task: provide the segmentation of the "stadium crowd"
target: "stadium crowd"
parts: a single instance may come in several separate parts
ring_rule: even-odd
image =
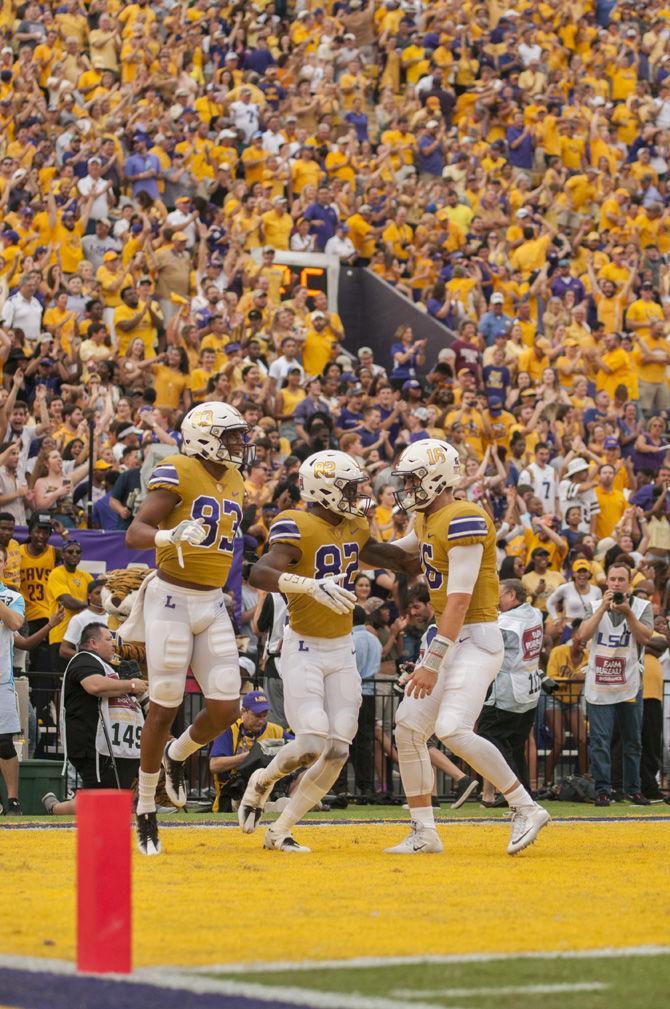
[[[245,561],[260,556],[273,515],[297,503],[299,462],[318,449],[337,446],[365,464],[377,505],[370,521],[377,537],[389,542],[407,532],[409,518],[394,506],[392,466],[403,446],[428,436],[446,438],[458,449],[465,472],[460,493],[489,509],[498,527],[501,576],[521,579],[530,602],[545,614],[544,663],[562,687],[547,703],[551,776],[568,730],[580,738],[579,768],[587,766],[580,686],[586,651],[571,640],[578,622],[597,608],[611,561],[624,554],[634,595],[653,601],[657,632],[668,641],[669,518],[670,212],[670,20],[664,4],[576,2],[559,10],[539,0],[518,0],[517,4],[354,0],[236,3],[173,0],[3,4],[0,55],[0,540],[8,551],[4,581],[25,596],[28,630],[38,633],[64,603],[66,614],[35,647],[33,666],[49,671],[69,656],[61,644],[70,618],[87,607],[88,578],[80,571],[76,535],[90,503],[94,528],[126,529],[142,495],[140,468],[151,446],[179,447],[179,420],[190,404],[216,398],[238,406],[251,428],[258,457],[246,475]],[[340,317],[275,259],[283,251],[332,253],[348,264],[371,269],[444,328],[444,346],[432,361],[409,325],[397,328],[383,352],[348,346]],[[401,661],[413,661],[430,615],[425,586],[368,570],[358,577],[355,591],[382,650],[368,670],[391,679]],[[659,707],[668,653],[647,651],[644,691],[654,718],[644,790],[656,798],[661,758]],[[259,598],[244,581],[239,629],[256,659]],[[46,541],[54,529],[70,537],[61,561]],[[377,724],[377,750],[393,752],[387,733]],[[12,529],[29,524],[29,539],[19,548]],[[380,758],[375,781],[385,789]]]

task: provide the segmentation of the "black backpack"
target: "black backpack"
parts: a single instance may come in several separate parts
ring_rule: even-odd
[[[554,799],[559,801],[572,802],[594,803],[595,798],[595,785],[593,779],[578,775],[571,775],[564,779],[553,787]]]

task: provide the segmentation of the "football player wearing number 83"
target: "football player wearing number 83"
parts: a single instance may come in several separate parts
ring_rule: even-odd
[[[184,760],[228,728],[238,716],[240,687],[239,660],[233,628],[225,607],[222,590],[227,580],[233,556],[233,542],[242,517],[244,487],[240,469],[253,460],[253,447],[247,444],[247,425],[238,410],[221,402],[205,402],[194,407],[181,422],[182,453],[168,456],[155,468],[148,482],[148,493],[126,535],[128,547],[142,549],[157,546],[157,573],[145,580],[129,618],[119,631],[125,640],[146,640],[150,703],[141,741],[137,815],[138,846],[145,855],[161,852],[156,821],[155,794],[161,763],[166,771],[166,791],[177,807],[185,806]],[[189,665],[205,697],[205,707],[179,738],[166,745],[177,709],[182,702]]]
[[[284,811],[266,832],[264,847],[285,852],[308,852],[292,836],[293,825],[330,790],[347,759],[349,748],[357,729],[362,687],[352,640],[353,580],[361,562],[372,568],[384,567],[416,574],[419,565],[394,544],[381,544],[371,539],[366,515],[373,501],[361,495],[361,486],[368,478],[353,458],[339,451],[322,451],[307,458],[299,470],[301,497],[309,505],[308,511],[288,510],[277,515],[269,531],[269,550],[253,567],[249,583],[268,592],[282,592],[288,597],[289,623],[285,629],[280,664],[286,716],[296,740],[284,746],[268,767],[252,774],[237,813],[243,832],[254,832],[273,786],[280,778],[303,766],[308,768]]]
[[[395,474],[404,485],[395,497],[403,510],[417,512],[413,531],[394,545],[420,558],[435,615],[437,630],[405,686],[405,697],[397,709],[395,734],[401,775],[412,818],[412,833],[397,846],[386,850],[390,854],[419,854],[443,850],[435,828],[431,798],[433,775],[426,742],[435,733],[447,747],[498,788],[512,808],[512,833],[507,852],[513,855],[533,842],[550,815],[534,802],[494,744],[473,732],[488,690],[500,668],[504,653],[503,638],[497,623],[499,590],[495,528],[489,515],[478,504],[454,499],[453,490],[462,478],[459,457],[452,445],[435,439],[424,439],[402,451]]]

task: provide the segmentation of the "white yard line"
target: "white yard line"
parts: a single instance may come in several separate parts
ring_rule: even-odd
[[[611,986],[598,981],[592,982],[559,983],[555,984],[534,984],[518,986],[494,986],[474,988],[449,988],[422,990],[414,989],[394,989],[390,993],[393,997],[414,999],[415,997],[426,998],[436,997],[445,998],[463,998],[487,996],[498,996],[517,994],[556,994],[580,992],[603,991]]]
[[[645,945],[634,947],[611,947],[574,951],[544,951],[412,956],[364,957],[345,959],[270,962],[221,965],[181,969],[189,973],[261,974],[279,972],[309,971],[323,969],[371,968],[420,964],[449,964],[480,963],[521,959],[545,959],[549,960],[613,958],[621,956],[646,956],[670,955],[670,946]]]

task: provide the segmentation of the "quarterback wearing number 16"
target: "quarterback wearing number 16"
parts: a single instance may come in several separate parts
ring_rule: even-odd
[[[242,518],[244,487],[240,469],[253,460],[253,446],[248,445],[247,425],[237,409],[220,402],[205,402],[195,407],[183,418],[181,454],[166,456],[153,471],[148,483],[148,493],[126,534],[127,545],[141,550],[156,546],[158,571],[145,579],[132,610],[119,632],[125,640],[146,641],[150,704],[141,740],[137,814],[138,847],[149,856],[160,852],[156,815],[155,794],[161,763],[166,771],[166,790],[175,807],[185,806],[184,760],[230,726],[238,716],[240,685],[239,662],[233,628],[224,604],[223,591],[231,567],[234,539]],[[171,726],[182,700],[189,665],[205,697],[205,707],[181,736],[166,746]]]
[[[282,592],[288,599],[289,622],[284,634],[280,665],[286,716],[296,739],[281,749],[267,768],[252,773],[238,810],[239,823],[244,833],[254,832],[275,782],[300,767],[308,768],[285,809],[265,833],[265,848],[299,854],[310,850],[293,839],[292,828],[299,819],[331,789],[347,759],[349,748],[357,730],[362,688],[352,638],[353,580],[361,562],[370,568],[389,567],[411,573],[419,568],[408,555],[391,544],[380,544],[371,539],[367,514],[373,501],[360,493],[367,477],[353,458],[342,452],[329,450],[316,453],[302,463],[299,473],[301,498],[308,504],[308,511],[290,510],[278,514],[269,531],[269,551],[255,564],[250,576],[251,585],[269,592]]]
[[[534,802],[494,744],[476,734],[474,728],[490,686],[499,671],[504,654],[503,639],[497,622],[499,593],[495,528],[489,515],[476,503],[455,499],[453,491],[462,478],[458,453],[450,444],[434,439],[424,439],[402,451],[394,475],[403,483],[396,500],[404,510],[417,513],[413,531],[394,545],[421,561],[437,626],[428,630],[422,655],[406,683],[404,698],[397,711],[395,735],[402,780],[412,818],[412,831],[405,841],[386,851],[390,854],[419,854],[443,850],[435,829],[431,799],[433,776],[426,742],[434,732],[451,752],[462,758],[503,793],[512,810],[512,832],[507,851],[513,855],[533,842],[550,815]]]

